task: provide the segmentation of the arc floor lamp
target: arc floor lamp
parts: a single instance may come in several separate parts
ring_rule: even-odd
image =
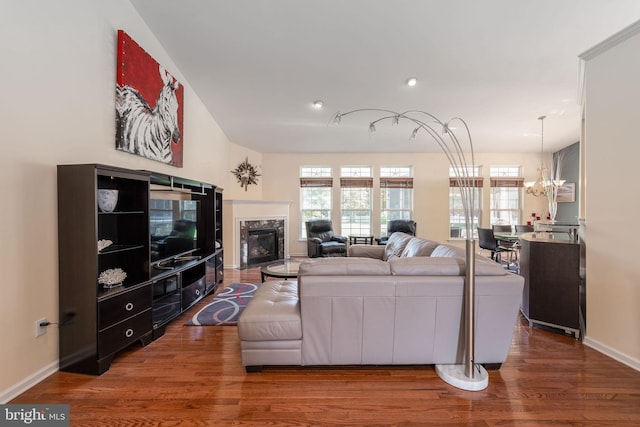
[[[466,122],[460,118],[453,118],[447,122],[443,122],[428,112],[413,110],[398,112],[382,109],[357,109],[343,113],[337,112],[332,118],[333,123],[339,124],[345,116],[363,112],[378,112],[381,116],[369,123],[369,131],[374,133],[379,123],[390,121],[393,125],[403,121],[409,121],[414,128],[410,138],[417,138],[420,133],[425,133],[435,141],[447,158],[454,173],[461,196],[465,220],[466,240],[465,255],[466,259],[464,297],[464,317],[463,322],[465,342],[465,353],[464,364],[436,365],[436,372],[443,381],[458,388],[471,391],[484,390],[488,385],[488,373],[481,365],[475,364],[475,243],[473,236],[473,210],[475,205],[474,182],[475,161],[472,138]],[[454,131],[452,123],[460,122],[463,126],[466,134],[465,139],[468,145],[466,151]]]

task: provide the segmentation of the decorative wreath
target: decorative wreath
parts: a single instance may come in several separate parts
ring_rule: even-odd
[[[242,187],[247,191],[248,184],[249,185],[258,183],[257,177],[262,176],[257,172],[257,168],[250,164],[247,157],[244,162],[240,163],[235,169],[231,171],[235,176]]]

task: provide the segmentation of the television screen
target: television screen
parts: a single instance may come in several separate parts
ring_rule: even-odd
[[[198,221],[200,213],[200,202],[193,200],[175,200],[150,198],[150,211],[151,261],[155,263],[175,257],[188,255],[197,250],[198,234]]]

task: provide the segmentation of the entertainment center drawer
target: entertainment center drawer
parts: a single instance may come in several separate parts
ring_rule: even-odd
[[[147,285],[99,302],[99,330],[107,328],[127,318],[135,315],[143,311],[151,308],[152,300],[150,286]]]
[[[183,283],[182,294],[182,309],[184,310],[188,308],[205,295],[206,282],[206,278],[203,277],[198,280],[192,283],[187,286]]]
[[[106,356],[124,348],[135,341],[139,339],[146,334],[151,332],[152,326],[152,310],[149,309],[137,315],[100,332],[98,340],[98,349],[100,357]]]
[[[224,269],[222,265],[221,265],[216,268],[216,283],[219,284],[223,283],[224,279]]]

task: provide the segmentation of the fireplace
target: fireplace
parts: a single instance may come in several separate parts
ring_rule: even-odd
[[[281,260],[285,258],[285,222],[284,218],[273,218],[267,218],[253,219],[243,218],[238,220],[240,258],[239,269],[247,268],[273,261]]]
[[[265,228],[263,229],[252,229],[248,230],[247,249],[247,265],[250,266],[271,261],[277,260],[279,256],[278,228]]]

